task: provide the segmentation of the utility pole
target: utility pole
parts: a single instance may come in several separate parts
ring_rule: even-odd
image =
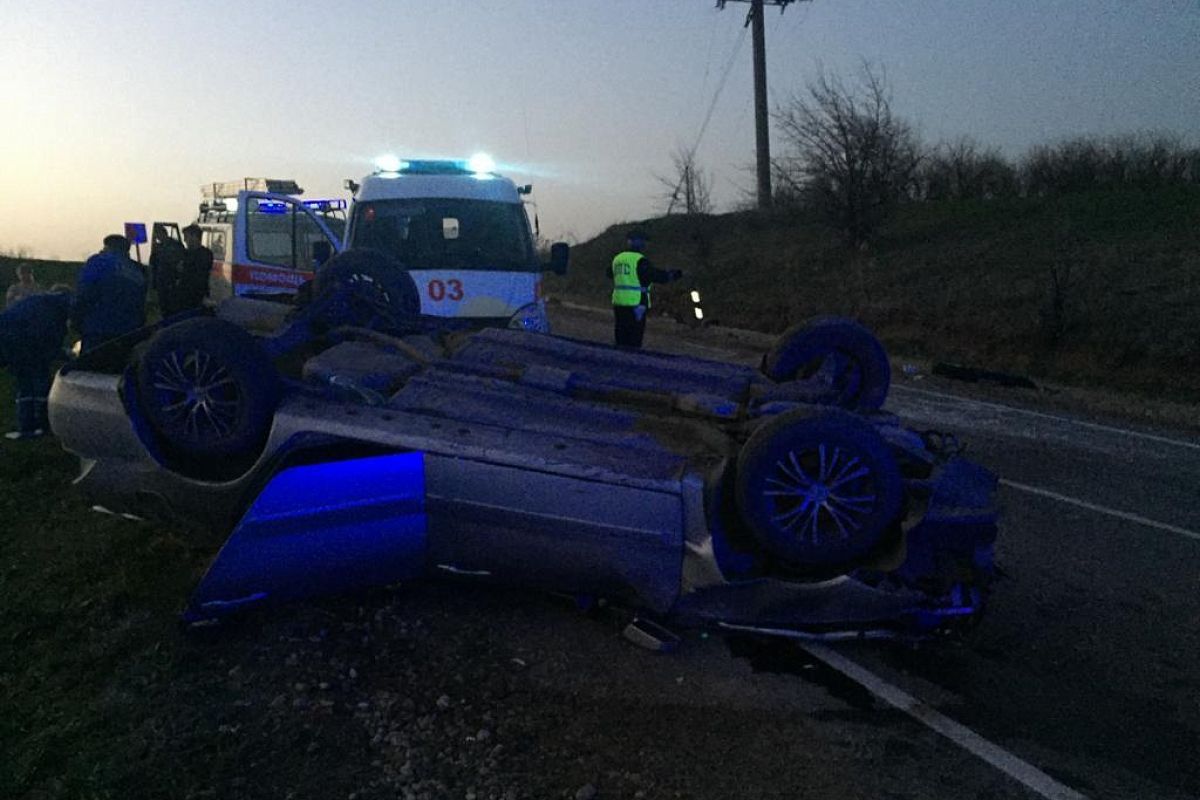
[[[745,25],[752,26],[756,132],[756,164],[758,205],[760,211],[770,210],[772,203],[769,123],[766,77],[765,39],[764,26],[764,5],[779,6],[781,14],[789,4],[798,0],[717,0],[717,9],[724,9],[727,2],[750,2],[750,8]]]

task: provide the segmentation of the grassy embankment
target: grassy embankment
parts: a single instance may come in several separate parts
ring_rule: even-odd
[[[384,602],[377,595],[336,598],[252,622],[247,630],[226,630],[214,639],[189,637],[178,628],[179,613],[216,549],[192,546],[168,526],[94,513],[69,486],[79,464],[51,438],[25,442],[0,442],[0,710],[0,797],[6,800],[168,798],[343,797],[382,771],[367,767],[369,734],[355,714],[359,695],[348,694],[327,660],[309,654],[300,665],[284,659],[292,652],[334,648],[366,671],[373,653],[362,632],[340,633]],[[326,628],[334,629],[333,644],[311,644]],[[7,404],[0,409],[0,426],[11,426],[13,415]],[[11,382],[0,374],[0,396],[11,397]],[[317,679],[337,682],[328,692],[318,692]],[[357,647],[346,656],[347,640]],[[301,692],[299,680],[312,688]]]
[[[0,462],[0,513],[5,521],[0,539],[0,703],[0,796],[106,797],[111,786],[136,787],[139,755],[156,750],[176,731],[146,727],[164,721],[146,710],[169,702],[171,686],[162,676],[187,672],[173,624],[182,591],[195,580],[201,557],[176,539],[147,524],[136,524],[91,512],[67,484],[78,468],[75,459],[62,451],[53,439],[4,444]],[[0,424],[9,429],[13,415],[7,401],[0,411]],[[3,378],[0,396],[11,398],[11,382]],[[147,781],[152,787],[169,785],[169,775]]]
[[[903,207],[868,253],[849,253],[829,230],[814,219],[735,214],[695,218],[672,217],[641,222],[652,238],[648,254],[661,264],[686,270],[685,282],[656,289],[656,307],[685,319],[692,315],[685,291],[693,287],[702,291],[706,316],[725,325],[775,332],[815,315],[838,314],[858,318],[878,333],[894,356],[956,362],[1024,374],[1052,382],[1118,390],[1194,402],[1200,400],[1200,188],[1146,191],[1126,190],[1048,198],[1023,198],[919,204]],[[621,224],[574,249],[570,275],[548,283],[549,294],[595,305],[605,304],[610,286],[603,270],[630,226]],[[1061,322],[1054,325],[1052,272],[1063,280]]]
[[[171,763],[174,744],[194,743],[188,728],[196,725],[195,711],[171,700],[174,693],[199,690],[187,662],[188,644],[177,637],[176,620],[180,605],[211,553],[191,548],[159,526],[95,514],[68,486],[79,463],[49,438],[31,442],[0,442],[0,516],[5,520],[0,542],[0,724],[0,797],[95,797],[186,794],[197,780],[190,765]],[[13,282],[16,263],[28,260],[40,285],[73,284],[82,263],[0,257],[0,286]],[[14,420],[12,381],[0,370],[0,430],[11,430]],[[177,719],[149,712],[156,708],[180,714]]]
[[[195,645],[179,636],[176,622],[183,602],[214,552],[191,546],[161,526],[96,514],[68,486],[79,465],[53,438],[0,444],[0,644],[0,797],[185,797],[215,772],[233,768],[232,742],[211,744],[218,712],[206,712],[206,698],[222,694],[212,663],[194,663]],[[59,282],[73,284],[81,263],[0,257],[0,286],[13,282],[16,263],[29,261],[39,282],[46,287]],[[14,426],[13,385],[7,373],[0,369],[0,431]]]

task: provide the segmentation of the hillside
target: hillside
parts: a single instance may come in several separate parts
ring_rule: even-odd
[[[701,290],[706,317],[721,324],[773,332],[818,314],[840,314],[858,318],[878,333],[894,355],[957,362],[1071,384],[1101,386],[1192,401],[1200,401],[1200,189],[1192,187],[1149,193],[1131,189],[1045,198],[1020,198],[916,204],[903,207],[869,252],[849,252],[814,218],[744,213],[691,218],[669,217],[638,222],[652,237],[647,253],[659,264],[686,270],[685,281],[655,290],[655,308],[683,319],[692,317],[686,290]],[[548,294],[594,305],[606,304],[610,285],[603,271],[632,225],[618,225],[574,249],[569,276],[548,278]],[[1061,287],[1057,314],[1053,287],[1056,274]]]

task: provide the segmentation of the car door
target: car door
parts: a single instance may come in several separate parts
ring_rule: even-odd
[[[191,623],[214,620],[246,607],[273,601],[286,601],[377,586],[414,578],[425,572],[427,524],[423,452],[403,452],[290,466],[277,473],[258,493],[194,591],[183,619]]]
[[[326,223],[300,200],[290,196],[260,192],[244,191],[239,193],[234,232],[233,285],[235,294],[243,296],[294,294],[302,283],[312,279],[323,258],[340,251],[341,242]]]

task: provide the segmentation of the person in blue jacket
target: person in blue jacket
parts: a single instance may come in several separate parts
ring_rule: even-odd
[[[0,313],[0,365],[8,368],[14,377],[16,385],[17,429],[4,435],[10,439],[24,439],[42,436],[48,430],[47,405],[52,363],[61,355],[72,303],[70,287],[58,284],[50,292],[34,294],[20,300]]]
[[[114,234],[104,237],[102,250],[88,259],[79,275],[72,319],[74,326],[81,334],[81,351],[86,352],[111,339],[141,327],[145,321],[145,303],[147,291],[147,280],[141,265],[128,258],[129,242],[124,236]]]

